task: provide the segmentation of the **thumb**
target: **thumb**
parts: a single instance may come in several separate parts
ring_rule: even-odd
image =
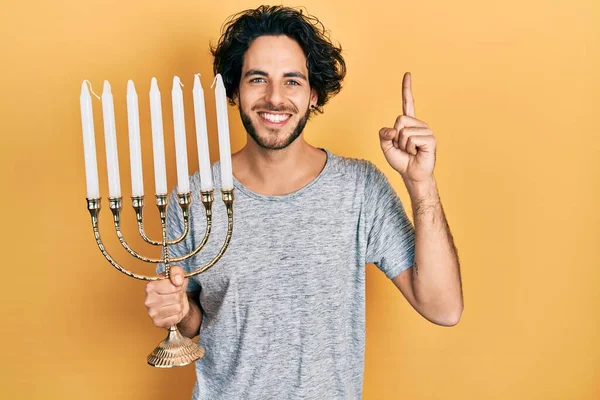
[[[396,137],[397,133],[396,129],[392,128],[381,128],[379,132],[379,136],[381,141],[384,142],[390,142]]]
[[[396,129],[392,128],[382,128],[379,132],[380,144],[383,151],[386,152],[393,147],[394,147],[394,140],[397,136],[397,132]]]
[[[175,266],[170,268],[170,279],[172,283],[176,286],[181,286],[184,282],[184,273],[182,268],[178,266]]]

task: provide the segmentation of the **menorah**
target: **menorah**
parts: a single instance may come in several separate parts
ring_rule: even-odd
[[[148,281],[170,278],[171,265],[187,260],[201,252],[210,237],[212,222],[212,207],[214,200],[214,193],[210,163],[203,92],[198,75],[195,75],[193,91],[196,129],[201,181],[199,197],[204,207],[206,226],[203,239],[190,253],[176,257],[170,257],[169,247],[182,242],[190,232],[190,213],[193,197],[190,191],[187,157],[187,149],[183,108],[182,85],[178,77],[174,77],[172,97],[178,183],[177,188],[177,199],[183,219],[183,229],[179,237],[170,238],[167,226],[167,209],[169,202],[167,190],[161,101],[156,78],[151,78],[150,103],[156,196],[156,203],[160,217],[162,236],[160,240],[153,240],[146,234],[143,215],[144,197],[138,101],[133,81],[128,81],[127,102],[132,185],[132,206],[135,211],[139,234],[146,243],[161,247],[161,258],[149,258],[132,249],[121,232],[121,212],[123,208],[120,183],[113,99],[109,82],[105,81],[102,95],[103,117],[109,189],[109,207],[112,213],[116,234],[121,244],[130,255],[147,263],[164,265],[164,276],[152,276],[133,273],[113,259],[104,246],[99,229],[99,216],[101,205],[99,191],[92,104],[87,82],[83,81],[80,100],[84,146],[87,192],[87,204],[97,245],[108,262],[119,271],[132,278]],[[226,93],[221,76],[217,74],[215,91],[221,165],[221,192],[228,219],[228,228],[224,242],[220,250],[211,261],[186,273],[184,277],[189,278],[207,271],[219,261],[229,246],[233,229],[233,183],[227,114]],[[152,367],[166,368],[186,365],[201,358],[205,352],[203,348],[181,334],[175,324],[169,328],[167,336],[149,355],[147,361]]]

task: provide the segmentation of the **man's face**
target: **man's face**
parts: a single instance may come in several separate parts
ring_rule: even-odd
[[[285,36],[262,36],[254,40],[245,54],[237,100],[243,125],[249,134],[260,147],[271,150],[284,149],[300,136],[310,114],[310,105],[316,103],[316,94],[310,89],[305,55],[296,41]]]

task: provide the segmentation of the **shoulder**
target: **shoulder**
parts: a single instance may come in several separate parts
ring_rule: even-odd
[[[368,177],[373,173],[378,171],[377,167],[371,162],[367,160],[342,156],[329,152],[329,154],[331,165],[331,169],[335,172],[343,175],[362,178]]]
[[[351,185],[364,194],[368,196],[390,190],[390,182],[384,173],[371,161],[357,158],[346,157],[333,154],[328,151],[331,163],[330,167],[332,172],[329,176],[334,176],[343,181],[345,185]]]
[[[373,186],[377,187],[388,184],[389,181],[382,171],[371,161],[362,159],[341,156],[329,153],[332,161],[332,170],[348,178],[362,182],[366,187]]]

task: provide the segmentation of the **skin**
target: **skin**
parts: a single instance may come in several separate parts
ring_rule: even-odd
[[[266,195],[282,195],[298,190],[312,181],[322,170],[326,161],[326,154],[305,141],[301,128],[310,107],[318,102],[316,92],[311,90],[304,53],[296,41],[284,36],[263,36],[254,40],[245,55],[240,86],[234,98],[239,107],[241,116],[248,133],[247,142],[243,149],[232,156],[233,173],[239,181],[251,190]],[[462,287],[458,257],[438,193],[434,175],[436,140],[429,126],[416,118],[410,73],[405,73],[403,81],[402,92],[403,114],[398,116],[393,127],[382,128],[379,133],[381,148],[388,164],[401,175],[410,196],[414,216],[416,235],[414,266],[391,280],[415,310],[428,320],[441,326],[453,326],[459,322],[463,308]],[[146,307],[155,326],[165,328],[177,323],[181,333],[191,338],[198,334],[202,318],[197,292],[186,293],[187,280],[183,278],[183,271],[178,267],[172,267],[171,278],[148,283],[146,287]],[[286,123],[274,124],[263,119],[264,113],[290,116]]]
[[[415,265],[391,280],[416,311],[433,323],[444,326],[454,326],[459,322],[464,306],[458,256],[440,199],[434,174],[436,154],[436,138],[427,123],[416,119],[410,72],[403,77],[402,93],[403,114],[397,117],[393,128],[382,128],[379,133],[381,148],[387,161],[402,177],[410,196],[415,226]]]
[[[317,93],[311,90],[305,56],[297,42],[285,36],[262,36],[253,41],[245,55],[240,84],[235,100],[242,112],[247,114],[263,147],[249,135],[246,146],[232,157],[233,172],[238,180],[247,187],[255,192],[267,195],[282,195],[295,191],[309,183],[320,173],[326,163],[326,153],[306,143],[303,132],[285,148],[278,149],[282,143],[288,142],[299,122],[305,117],[309,107],[317,103]],[[274,126],[265,121],[260,114],[265,111],[280,115],[290,115],[289,120],[282,127]]]

